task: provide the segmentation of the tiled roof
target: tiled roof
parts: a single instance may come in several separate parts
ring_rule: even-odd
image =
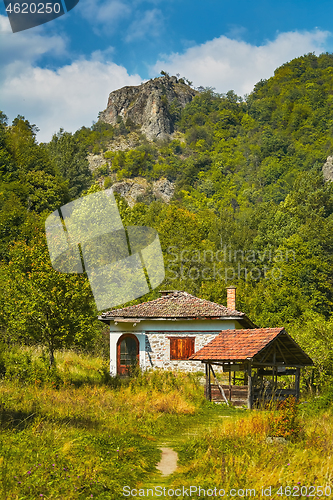
[[[112,310],[101,315],[100,319],[133,318],[205,318],[217,319],[229,317],[238,318],[246,318],[245,314],[241,312],[229,309],[222,305],[202,299],[196,297],[184,291],[173,291],[167,295],[151,301],[119,309]]]
[[[263,362],[270,363],[275,360],[272,364],[278,363],[288,366],[309,366],[313,364],[312,360],[288,334],[283,327],[279,328],[263,328],[230,330],[224,330],[217,335],[214,339],[190,357],[191,360],[208,361],[212,362],[216,361],[225,362],[229,361],[234,362],[244,361],[249,358],[259,365]]]
[[[224,330],[205,346],[190,357],[193,360],[225,360],[236,361],[245,360],[254,356],[264,348],[285,329],[283,328],[258,328],[260,329],[232,330]]]
[[[288,334],[284,328],[254,328],[250,330],[223,330],[212,340],[188,359],[196,361],[208,361],[212,362],[216,361],[225,362],[230,361],[234,362],[248,359],[252,359],[254,363],[259,365],[264,362],[273,364],[278,363],[287,366],[309,366],[313,365],[313,361]]]

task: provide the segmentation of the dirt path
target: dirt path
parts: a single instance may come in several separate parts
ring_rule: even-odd
[[[153,489],[158,486],[159,488],[168,487],[172,478],[172,474],[178,471],[177,463],[178,459],[178,453],[172,448],[176,448],[180,444],[204,432],[212,429],[217,425],[223,425],[224,420],[231,417],[228,415],[207,415],[205,421],[189,423],[188,428],[183,428],[181,433],[175,432],[173,436],[163,437],[158,441],[157,446],[162,452],[161,461],[156,465],[157,472],[151,474],[147,481],[139,486],[140,488],[149,489]],[[148,494],[147,499],[155,499],[156,496]]]
[[[161,447],[160,449],[162,452],[162,456],[160,462],[157,464],[156,468],[161,472],[162,476],[167,476],[173,473],[177,469],[178,455],[174,450],[168,447]]]
[[[160,462],[156,466],[157,469],[164,477],[169,475],[176,471],[177,467],[178,458],[178,454],[171,448],[166,446],[161,446],[159,448],[162,452],[162,456]],[[220,422],[220,418],[230,418],[230,416],[224,415],[216,416],[207,423],[205,425],[203,424],[196,425],[188,429],[186,434],[185,439],[188,439],[196,435],[205,427],[206,430],[210,430],[210,428]],[[184,438],[179,438],[175,440],[178,442],[184,439]],[[171,445],[175,443],[170,442],[166,443],[162,445],[169,444]]]

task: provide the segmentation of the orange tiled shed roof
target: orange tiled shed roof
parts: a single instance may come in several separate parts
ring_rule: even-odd
[[[262,328],[238,330],[225,330],[221,332],[210,342],[190,357],[189,360],[210,361],[243,361],[254,358],[259,361],[258,355],[264,351],[268,351],[274,342],[278,343],[276,350],[276,361],[281,363],[293,365],[297,364],[312,365],[312,361],[282,327],[278,328]]]

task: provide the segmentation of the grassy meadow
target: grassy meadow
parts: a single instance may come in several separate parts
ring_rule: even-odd
[[[234,498],[251,498],[254,494],[246,491],[255,488],[258,497],[262,488],[272,487],[271,494],[265,498],[280,498],[290,496],[325,498],[333,497],[333,424],[329,394],[283,408],[250,411],[230,408],[205,401],[199,375],[154,371],[133,374],[132,378],[122,380],[109,378],[105,359],[67,351],[57,355],[55,368],[50,370],[39,352],[16,350],[1,360],[2,377],[0,384],[1,397],[0,468],[0,499],[7,499],[122,499],[125,484],[136,491],[139,496],[146,496],[146,485],[161,484],[170,490],[169,498],[184,498],[171,493],[173,488],[195,486],[207,489],[240,490]],[[157,474],[155,467],[160,457],[159,445],[167,443],[179,453],[179,469],[172,475],[164,479]],[[287,438],[268,442],[267,437],[273,435]],[[206,498],[206,495],[195,493],[190,498]]]

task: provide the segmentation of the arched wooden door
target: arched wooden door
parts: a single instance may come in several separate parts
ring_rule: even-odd
[[[126,375],[129,373],[129,369],[139,363],[139,342],[136,336],[132,334],[123,334],[119,339],[117,343],[117,375]]]

